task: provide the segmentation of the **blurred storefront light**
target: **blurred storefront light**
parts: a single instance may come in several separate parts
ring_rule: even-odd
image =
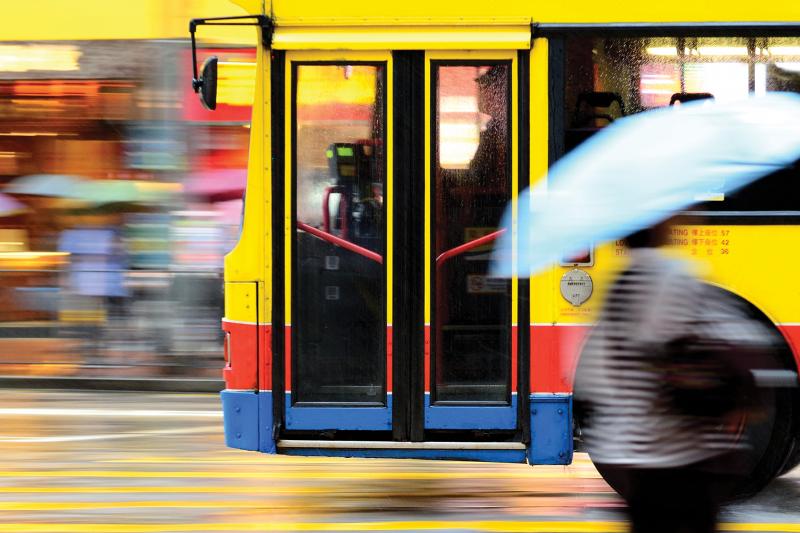
[[[771,56],[800,56],[800,46],[770,46],[763,49],[764,53]]]
[[[677,48],[674,46],[658,46],[654,47],[647,47],[646,51],[648,55],[657,56],[664,56],[668,57],[677,56]]]
[[[696,57],[709,56],[719,56],[742,57],[748,56],[748,49],[744,46],[702,46],[695,48],[684,48],[684,55]],[[676,46],[655,46],[646,48],[647,54],[652,56],[675,57],[679,54]]]
[[[0,45],[0,71],[7,72],[56,71],[63,72],[76,71],[80,69],[79,60],[82,54],[81,50],[76,45],[60,44],[35,44],[29,45],[21,44],[19,45]]]
[[[73,136],[77,136],[77,133],[61,132],[45,132],[41,131],[35,132],[25,132],[13,131],[11,132],[0,132],[0,136],[17,137],[48,137],[67,136],[65,137]]]
[[[744,46],[701,46],[697,48],[697,50],[700,56],[729,56],[744,57],[748,56],[748,49]]]

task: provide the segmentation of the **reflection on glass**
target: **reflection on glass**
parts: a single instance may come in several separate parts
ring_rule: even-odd
[[[670,105],[671,101],[709,95],[719,102],[745,97],[750,93],[761,95],[774,91],[800,92],[800,37],[673,37],[610,39],[581,37],[569,39],[567,43],[565,106],[563,111],[567,121],[564,146],[568,151],[621,115],[616,105],[603,107],[604,100],[595,96],[605,94],[613,95],[622,100],[627,114]],[[800,182],[792,178],[798,171],[790,168],[774,174],[725,196],[714,190],[696,198],[700,210],[745,211],[795,210],[800,192]],[[587,95],[594,95],[595,106],[586,106]]]
[[[384,148],[384,67],[377,65],[296,65],[295,76],[296,145],[295,150],[296,191],[294,198],[297,228],[293,242],[294,262],[292,340],[294,402],[348,402],[384,404],[386,373],[384,271],[382,262],[385,246],[383,194],[385,161]]]
[[[581,108],[582,95],[604,93],[618,95],[628,113],[669,105],[676,100],[685,101],[701,93],[710,94],[716,101],[726,101],[744,97],[751,92],[758,94],[779,90],[796,90],[797,81],[787,82],[797,71],[800,64],[800,38],[758,37],[672,37],[615,39],[591,38],[571,38],[567,44],[567,78],[565,115],[568,119],[567,149],[571,148],[591,134],[591,130],[607,125],[606,117],[617,118],[621,115],[616,107],[591,106]]]
[[[434,267],[433,386],[434,401],[505,402],[509,401],[510,365],[510,281],[487,278],[491,244],[464,250],[458,248],[496,230],[503,210],[510,196],[509,85],[509,64],[439,65],[435,67],[436,99],[433,237],[435,263]]]

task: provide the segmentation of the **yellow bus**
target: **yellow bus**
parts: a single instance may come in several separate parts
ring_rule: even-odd
[[[388,2],[298,0],[237,0],[248,14],[238,19],[196,19],[191,33],[207,24],[254,24],[259,34],[246,199],[241,239],[225,260],[225,390],[222,394],[227,445],[246,450],[301,455],[427,458],[568,464],[573,454],[572,376],[582,341],[602,300],[605,285],[624,263],[626,250],[621,243],[599,243],[582,257],[570,257],[535,278],[491,279],[486,271],[502,210],[528,185],[547,176],[548,166],[599,128],[621,116],[699,98],[729,99],[752,93],[792,89],[800,70],[800,5],[796,2],[732,3],[713,0],[680,8],[672,4],[638,3],[478,1]],[[779,330],[785,342],[781,366],[795,372],[800,352],[800,284],[796,275],[800,237],[800,185],[796,179],[770,178],[729,197],[708,198],[672,229],[674,250],[698,260],[708,281],[746,301],[755,316]],[[761,485],[798,462],[800,415],[797,388],[778,389],[768,420],[750,421],[761,455],[751,478]],[[210,108],[214,105],[218,67],[212,61],[196,74],[195,87]]]

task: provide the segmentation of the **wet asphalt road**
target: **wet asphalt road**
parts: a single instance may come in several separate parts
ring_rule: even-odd
[[[216,395],[140,393],[54,392],[2,390],[0,394],[0,532],[55,533],[117,533],[254,531],[277,532],[303,531],[572,532],[626,531],[618,498],[600,478],[585,455],[577,454],[573,466],[559,467],[405,460],[296,458],[225,449],[219,404]],[[800,469],[776,481],[757,498],[730,506],[724,513],[723,531],[800,531]]]

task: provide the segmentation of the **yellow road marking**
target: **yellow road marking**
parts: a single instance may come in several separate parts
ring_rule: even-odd
[[[575,473],[562,471],[556,472],[538,472],[530,471],[523,473],[511,472],[369,472],[289,471],[285,473],[270,471],[257,472],[247,471],[238,472],[220,471],[169,471],[69,470],[35,471],[28,470],[12,471],[0,471],[0,478],[27,477],[52,477],[59,478],[84,477],[107,478],[191,478],[234,479],[287,479],[291,480],[304,479],[353,480],[443,479],[506,479],[510,478],[533,479],[560,479],[598,477],[600,476],[589,472]]]
[[[58,511],[83,510],[156,508],[195,509],[204,509],[208,508],[221,509],[262,509],[266,504],[264,499],[234,500],[203,500],[158,500],[94,501],[0,501],[0,511]],[[270,500],[269,509],[290,509],[298,506],[289,506]],[[282,491],[272,496],[290,495],[288,491]],[[256,493],[248,495],[254,496],[263,495]],[[308,501],[303,500],[303,507]]]
[[[628,530],[627,523],[614,521],[597,521],[591,522],[569,521],[396,521],[392,522],[282,522],[202,524],[198,523],[126,524],[70,524],[14,523],[0,524],[0,532],[29,533],[151,533],[200,531],[205,532],[251,531],[272,532],[335,531],[339,532],[376,531],[446,531],[457,529],[490,533],[621,533]],[[800,532],[800,523],[724,523],[720,525],[720,531],[741,532],[780,532],[793,533]]]
[[[182,464],[239,465],[258,466],[266,468],[293,466],[308,467],[311,463],[308,457],[302,457],[298,459],[288,459],[289,456],[283,456],[269,457],[268,460],[236,457],[226,458],[199,458],[159,457],[149,457],[108,459],[96,462],[106,464]],[[526,475],[556,470],[560,474],[566,471],[573,471],[584,469],[591,471],[596,470],[590,461],[574,461],[570,465],[562,466],[537,465],[532,467],[527,465],[518,465],[518,467],[500,468],[504,473],[524,470]],[[397,466],[399,461],[409,462],[409,459],[397,460],[364,459],[372,467],[377,465],[386,466]],[[498,471],[498,464],[482,463],[467,466],[466,468],[476,472],[487,470]],[[351,462],[345,465],[338,461],[323,463],[329,466],[345,466],[349,467],[358,466],[355,462],[363,460],[355,458],[346,458]],[[320,461],[316,461],[313,466],[320,466]],[[429,463],[423,466],[436,466],[435,464]],[[406,467],[406,462],[400,464]]]
[[[374,531],[448,531],[454,529],[461,529],[491,533],[519,533],[523,532],[538,533],[597,533],[601,532],[616,533],[626,531],[628,526],[620,522],[548,522],[496,521],[398,521],[394,522],[276,522],[254,523],[182,524],[27,524],[0,524],[0,532],[33,533],[146,533],[201,531],[208,532],[245,531],[274,532],[333,531],[343,532]]]
[[[162,458],[155,457],[151,458],[128,458],[100,460],[99,463],[118,464],[219,464],[246,465],[259,466],[269,466],[263,461],[248,459],[215,459],[205,458],[201,459],[183,458]],[[281,462],[279,466],[284,466],[297,464],[299,465],[303,463],[298,461],[293,463]]]
[[[264,501],[245,500],[239,501],[199,500],[179,500],[175,501],[165,500],[141,501],[112,501],[78,502],[0,502],[0,511],[57,511],[80,510],[123,509],[148,508],[170,508],[203,509],[207,508],[222,509],[256,509],[265,505]],[[274,501],[269,504],[270,509],[280,508]]]
[[[96,487],[0,487],[0,493],[45,493],[82,494],[115,493],[206,493],[216,494],[220,493],[233,494],[270,494],[268,495],[330,493],[330,489],[325,487],[284,487],[278,486],[262,487],[240,486],[203,487],[191,486],[161,486],[155,487],[140,486],[110,487],[104,486]]]

